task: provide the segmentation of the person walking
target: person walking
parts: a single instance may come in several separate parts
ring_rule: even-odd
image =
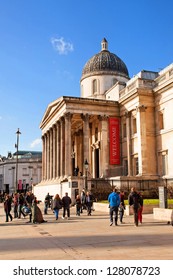
[[[79,216],[80,216],[81,210],[82,205],[80,195],[77,195],[76,198],[76,215]]]
[[[123,190],[121,190],[119,195],[120,197],[120,204],[119,209],[120,223],[123,223],[123,220],[125,208],[125,194]]]
[[[23,213],[22,208],[26,203],[25,199],[24,194],[20,193],[18,197],[18,219],[22,218],[21,217],[21,213],[25,219],[25,214]]]
[[[5,197],[4,205],[4,209],[6,216],[6,222],[9,222],[9,216],[10,218],[10,219],[12,222],[13,218],[10,212],[11,210],[11,205],[12,201],[11,197],[7,194]]]
[[[56,194],[53,200],[53,208],[52,206],[55,216],[56,220],[58,220],[59,212],[59,211],[62,207],[63,204],[61,199],[59,195],[60,194]]]
[[[85,199],[85,202],[87,210],[87,215],[90,216],[91,216],[92,207],[93,201],[93,197],[91,193],[92,192],[87,191]]]
[[[143,205],[143,197],[141,192],[139,192],[140,200],[140,206],[142,207],[139,207],[138,212],[138,224],[140,222],[141,225],[142,223],[142,219]]]
[[[17,218],[18,216],[18,193],[15,193],[13,197],[13,203],[14,209],[13,207],[14,211],[14,218]]]
[[[44,213],[45,215],[49,214],[47,213],[49,205],[50,205],[50,200],[51,198],[48,192],[46,196],[45,195],[44,206]]]
[[[122,202],[120,202],[119,209],[119,213],[120,223],[122,224],[123,223],[124,211],[124,206]]]
[[[67,219],[71,218],[70,217],[70,206],[72,202],[70,197],[69,197],[67,192],[66,192],[64,197],[62,198],[63,208],[63,214],[62,219],[65,219],[66,211],[67,213]]]
[[[108,199],[110,210],[110,226],[114,225],[113,224],[113,215],[114,217],[115,224],[116,226],[118,225],[117,220],[118,222],[118,210],[120,203],[120,197],[118,193],[117,194],[117,190],[118,189],[114,188],[112,193],[109,194]]]
[[[134,221],[135,226],[138,226],[138,212],[141,207],[140,202],[140,197],[138,193],[137,192],[135,187],[132,187],[131,190],[131,192],[128,197],[128,202],[130,206],[132,206],[133,209]]]
[[[81,213],[83,213],[83,210],[86,209],[85,202],[85,198],[86,196],[84,188],[81,193],[81,205],[82,203],[81,208]]]

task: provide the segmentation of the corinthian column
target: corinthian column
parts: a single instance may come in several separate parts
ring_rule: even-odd
[[[56,125],[56,134],[57,132],[56,141],[56,154],[57,152],[56,159],[56,168],[57,166],[56,173],[56,177],[59,178],[60,176],[60,122],[58,121]]]
[[[83,148],[84,162],[87,158],[87,161],[89,161],[89,114],[83,114],[81,115],[83,122]],[[84,167],[83,165],[83,173],[85,172]]]
[[[131,161],[132,163],[131,155],[132,151],[131,138],[131,112],[127,112],[125,113],[126,119],[126,131],[127,147],[127,153],[128,169],[128,176],[131,176],[132,174],[132,165]]]
[[[137,111],[137,128],[138,146],[138,153],[139,171],[139,175],[143,175],[147,173],[147,148],[146,129],[146,107],[143,105],[136,107]]]
[[[71,163],[72,160],[71,159],[72,148],[71,141],[71,120],[72,116],[71,113],[66,113],[64,117],[65,117],[65,175],[66,177],[70,176],[72,172]]]
[[[108,134],[108,116],[100,116],[97,118],[99,118],[101,130],[100,147],[100,174],[101,176],[105,176],[107,175],[106,172],[108,171],[109,161],[108,163],[109,158],[108,151],[109,151]]]
[[[64,117],[61,117],[60,122],[60,176],[63,177],[64,177],[65,171],[65,140],[64,136],[65,138],[64,123]]]
[[[56,127],[54,124],[53,129],[53,136],[52,134],[53,138],[53,179],[57,178],[56,177],[56,171],[57,167],[56,154],[57,156],[56,149],[57,148],[56,141],[57,143],[56,138],[57,134],[56,133]]]
[[[50,164],[50,175],[49,177],[52,181],[53,175],[53,130],[51,127],[50,132],[50,160],[49,158]]]
[[[47,179],[50,179],[50,131],[47,131],[47,148],[46,152],[47,156],[46,162],[47,168],[46,167],[47,171]]]

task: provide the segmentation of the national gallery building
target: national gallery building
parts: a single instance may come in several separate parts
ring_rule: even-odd
[[[42,180],[34,189],[34,193],[38,198],[43,200],[47,192],[53,195],[58,192],[62,197],[66,191],[74,199],[75,195],[84,188],[91,190],[97,196],[102,195],[106,197],[114,185],[120,189],[127,190],[134,186],[142,190],[147,190],[161,186],[173,187],[173,70],[173,63],[159,72],[147,71],[143,70],[130,79],[128,70],[124,62],[116,55],[108,50],[108,41],[104,38],[101,43],[101,51],[89,59],[83,69],[80,82],[81,92],[81,97],[73,97],[63,96],[49,104],[43,117],[40,126],[42,133]]]

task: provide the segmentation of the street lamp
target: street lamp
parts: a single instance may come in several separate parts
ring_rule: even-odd
[[[19,140],[19,135],[22,133],[19,131],[19,127],[16,133],[17,137],[17,143],[15,144],[16,152],[16,183],[15,192],[17,192],[18,186],[18,154]]]
[[[85,171],[85,188],[87,191],[88,187],[87,176],[89,164],[87,160],[87,158],[84,163]]]
[[[32,191],[32,187],[33,179],[31,176],[30,183],[30,191]]]

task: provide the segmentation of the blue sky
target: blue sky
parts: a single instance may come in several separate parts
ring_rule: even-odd
[[[48,104],[61,96],[80,96],[80,80],[83,67],[90,58],[101,50],[101,40],[105,37],[108,42],[109,50],[119,56],[126,64],[131,78],[141,70],[159,71],[173,62],[173,27],[172,16],[173,4],[172,0],[142,0],[126,1],[106,0],[90,0],[84,1],[76,0],[0,0],[0,117],[0,155],[7,156],[8,151],[15,152],[16,132],[19,127],[21,133],[19,144],[19,150],[41,150],[41,131],[39,126]]]

